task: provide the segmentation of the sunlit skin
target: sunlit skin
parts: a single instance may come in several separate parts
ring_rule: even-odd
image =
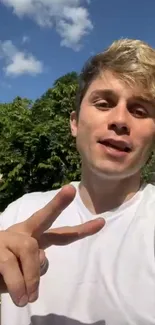
[[[131,197],[138,189],[140,184],[140,173],[141,167],[145,164],[154,145],[155,139],[155,103],[144,99],[143,96],[143,90],[138,87],[130,87],[122,81],[110,71],[106,71],[98,76],[91,84],[86,93],[82,101],[78,119],[74,111],[71,115],[71,127],[72,135],[76,138],[77,148],[80,153],[82,160],[82,178],[80,187],[83,200],[88,201],[86,205],[89,205],[90,197],[88,196],[93,196],[93,201],[102,201],[102,206],[103,210],[104,201],[103,197],[106,197],[107,203],[109,192],[111,205],[108,208],[116,207],[117,202],[122,203],[117,198],[124,200]],[[111,138],[115,140],[122,140],[129,144],[131,148],[131,152],[121,153],[111,148],[106,147],[99,143],[99,140],[103,139]],[[91,203],[90,209],[94,212],[102,210],[98,207],[93,207]],[[115,198],[111,198],[115,192]],[[98,198],[95,200],[95,195]]]

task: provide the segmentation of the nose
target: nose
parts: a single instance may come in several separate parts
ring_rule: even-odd
[[[108,128],[109,130],[113,130],[117,135],[129,135],[130,133],[130,128],[129,123],[130,125],[130,120],[129,113],[125,104],[125,103],[123,104],[119,104],[114,108],[112,109],[110,113],[111,113],[109,119]]]

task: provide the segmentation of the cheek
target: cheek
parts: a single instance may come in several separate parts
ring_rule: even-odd
[[[77,148],[78,150],[81,154],[89,151],[89,147],[90,149],[92,146],[93,141],[94,137],[94,132],[95,126],[94,128],[94,123],[92,123],[89,119],[89,121],[84,118],[81,117],[78,123],[78,125],[76,141]]]
[[[150,150],[153,146],[155,142],[155,135],[153,134],[148,133],[150,134],[145,134],[145,137],[144,134],[141,138],[141,147],[146,148],[146,150],[150,148]]]
[[[139,124],[138,128],[136,124],[136,126],[134,129],[133,142],[135,138],[135,143],[139,148],[148,148],[152,147],[152,146],[155,142],[155,125],[154,121],[146,120],[148,121],[144,121],[144,123],[139,123]]]
[[[153,126],[149,124],[150,125],[146,125],[142,127],[141,126],[141,130],[135,134],[135,140],[137,138],[137,141],[136,145],[137,149],[137,157],[140,157],[137,159],[139,159],[145,163],[146,163],[150,155],[150,154],[155,147],[155,128],[153,124]],[[138,139],[137,136],[137,135],[138,133],[139,135]]]
[[[81,116],[78,123],[78,129],[77,136],[78,138],[82,138],[84,142],[87,137],[87,141],[88,139],[88,138],[92,136],[93,130],[94,132],[95,127],[94,123],[92,119],[88,118],[84,115],[81,115]]]

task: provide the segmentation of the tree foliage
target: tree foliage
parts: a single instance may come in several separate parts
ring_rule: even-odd
[[[32,103],[26,99],[16,98],[12,103],[0,105],[0,172],[3,176],[0,185],[0,212],[12,201],[16,199],[25,193],[36,191],[44,191],[56,188],[72,180],[78,180],[80,173],[80,160],[75,147],[75,142],[70,133],[69,120],[70,113],[74,108],[74,104],[78,77],[76,73],[70,73],[56,81],[51,89],[50,89],[39,99]]]
[[[25,193],[36,191],[44,191],[53,189],[71,181],[78,180],[80,176],[80,159],[75,147],[75,142],[70,133],[69,119],[70,113],[74,108],[75,97],[77,88],[78,75],[74,72],[57,79],[53,86],[40,98],[34,102],[18,97],[11,103],[4,104],[0,104],[0,173],[2,177],[0,184],[0,212],[12,201],[16,199]],[[153,153],[151,158],[143,170],[142,176],[145,181],[150,181],[154,175],[155,167],[155,156]]]

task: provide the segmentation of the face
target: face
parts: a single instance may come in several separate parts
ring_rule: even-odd
[[[85,95],[82,101],[79,116],[77,121],[74,111],[71,115],[71,127],[72,135],[76,138],[77,148],[80,153],[82,160],[82,165],[101,176],[116,179],[126,178],[138,173],[147,160],[155,140],[155,104],[145,100],[141,97],[142,91],[137,87],[132,88],[118,79],[117,76],[108,71],[99,76],[92,82]]]

